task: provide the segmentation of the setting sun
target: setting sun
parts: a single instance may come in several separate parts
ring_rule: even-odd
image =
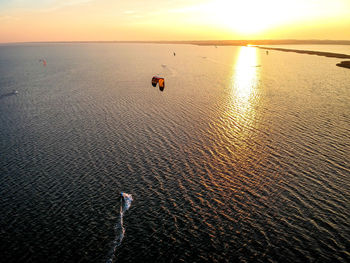
[[[257,0],[235,1],[223,0],[208,2],[206,8],[202,9],[206,11],[207,15],[210,19],[211,23],[215,24],[219,27],[223,27],[241,35],[251,35],[274,29],[278,29],[284,26],[301,24],[312,21],[318,21],[322,19],[330,19],[341,18],[349,10],[350,4],[345,1],[307,1],[298,0],[292,1],[268,0],[263,1]]]
[[[257,33],[277,25],[283,20],[280,14],[276,12],[276,9],[269,9],[270,5],[266,2],[262,3],[261,1],[253,1],[235,2],[223,0],[216,3],[213,2],[210,6],[210,9],[213,13],[212,22],[235,32],[243,34],[248,34]]]

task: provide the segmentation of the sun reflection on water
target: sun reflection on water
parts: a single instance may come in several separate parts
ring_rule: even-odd
[[[241,136],[251,129],[254,124],[255,116],[255,107],[258,101],[258,88],[260,68],[259,61],[257,54],[257,49],[253,47],[241,47],[237,58],[232,70],[232,75],[229,100],[226,115],[234,121],[234,126],[241,131]]]

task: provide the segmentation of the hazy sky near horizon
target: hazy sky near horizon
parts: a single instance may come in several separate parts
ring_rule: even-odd
[[[223,39],[319,39],[350,40],[350,0],[204,0],[131,0],[127,1],[109,0],[0,0],[0,42],[47,41],[65,41],[158,40],[200,40]]]

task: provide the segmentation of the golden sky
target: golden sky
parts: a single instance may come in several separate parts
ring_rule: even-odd
[[[127,1],[109,0],[0,0],[0,42],[59,41],[91,41],[136,40],[215,40],[219,39],[228,40],[253,39],[317,39],[350,40],[350,0],[204,0],[131,0]]]

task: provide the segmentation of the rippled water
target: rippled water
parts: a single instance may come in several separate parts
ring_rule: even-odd
[[[350,87],[350,70],[336,67],[337,59],[274,51],[268,52],[250,47],[204,47],[187,45],[119,44],[30,44],[0,47],[0,238],[0,255],[2,262],[107,262],[114,245],[115,226],[120,216],[120,192],[124,191],[133,195],[133,204],[123,217],[125,236],[114,257],[114,262],[345,262],[350,260]],[[163,92],[151,85],[152,75],[165,76],[165,88]],[[43,66],[39,59],[47,60],[47,67]]]

